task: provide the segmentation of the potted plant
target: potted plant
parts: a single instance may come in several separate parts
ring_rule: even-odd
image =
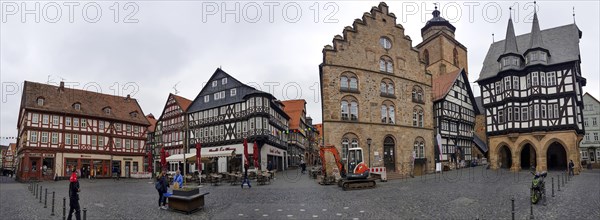
[[[185,188],[173,189],[173,195],[180,196],[192,196],[198,194],[199,194],[199,189],[197,188],[183,187]]]

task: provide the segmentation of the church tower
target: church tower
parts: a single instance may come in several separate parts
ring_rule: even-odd
[[[434,79],[447,73],[456,71],[463,68],[468,75],[467,54],[467,48],[455,39],[455,32],[456,28],[447,20],[440,16],[440,12],[435,5],[435,9],[432,14],[433,18],[429,20],[421,30],[421,34],[423,41],[415,47],[420,51],[421,59],[425,62],[427,71],[431,73]]]

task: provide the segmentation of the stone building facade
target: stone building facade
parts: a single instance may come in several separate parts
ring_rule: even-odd
[[[352,27],[348,26],[343,29],[343,36],[336,35],[333,40],[333,46],[327,45],[323,50],[323,62],[320,66],[320,76],[322,100],[323,130],[324,144],[335,145],[341,153],[344,160],[347,148],[360,147],[364,150],[365,162],[371,167],[385,166],[387,171],[406,175],[412,172],[412,158],[415,145],[423,145],[423,152],[425,163],[420,172],[424,173],[433,171],[435,167],[433,160],[434,153],[431,90],[432,75],[425,72],[425,64],[419,55],[419,51],[413,47],[411,38],[405,35],[405,30],[402,25],[396,23],[396,16],[388,10],[386,3],[382,3],[363,14],[362,19],[356,19]],[[414,92],[418,92],[422,97],[421,102],[412,98]],[[372,140],[370,146],[367,142],[368,138]]]
[[[584,123],[585,135],[580,145],[581,149],[581,154],[582,160],[586,163],[593,163],[596,167],[600,167],[600,111],[600,102],[594,97],[588,93],[585,93],[583,97],[584,108],[583,112],[584,118]]]

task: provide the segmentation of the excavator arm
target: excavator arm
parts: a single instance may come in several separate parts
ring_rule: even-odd
[[[341,158],[338,152],[336,147],[332,145],[328,145],[326,146],[322,146],[320,149],[320,157],[323,164],[322,168],[322,172],[323,174],[328,176],[332,175],[334,166],[335,167],[337,167],[342,177],[345,176],[346,172],[344,167],[341,161]]]

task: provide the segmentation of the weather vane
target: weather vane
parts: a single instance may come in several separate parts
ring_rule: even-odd
[[[495,42],[494,33],[492,33],[492,37],[494,43]]]
[[[174,89],[174,93],[176,94],[180,93],[179,92],[176,87],[180,82],[176,83],[172,88]]]

